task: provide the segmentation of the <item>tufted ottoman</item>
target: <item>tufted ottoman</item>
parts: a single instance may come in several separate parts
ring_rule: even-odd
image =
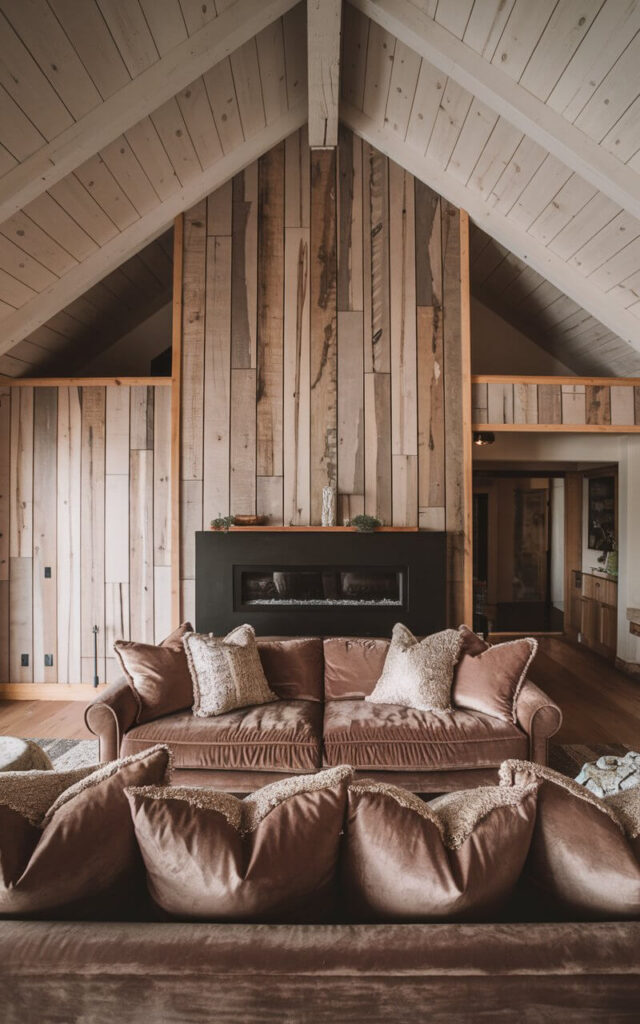
[[[0,771],[53,770],[53,765],[45,751],[32,740],[0,735]]]

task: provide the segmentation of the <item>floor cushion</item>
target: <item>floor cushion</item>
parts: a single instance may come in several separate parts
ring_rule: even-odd
[[[324,760],[327,765],[350,764],[359,769],[378,770],[430,770],[496,767],[505,759],[513,757],[526,757],[528,753],[528,737],[513,723],[499,720],[477,712],[458,710],[451,712],[427,712],[395,705],[378,705],[360,700],[327,701],[324,717]]]
[[[321,751],[322,706],[316,702],[296,700],[275,702],[236,710],[212,717],[198,718],[189,711],[173,714],[133,728],[123,738],[122,753],[126,755],[159,742],[168,744],[173,754],[175,767],[192,769],[278,771],[293,773],[313,772],[321,766]]]

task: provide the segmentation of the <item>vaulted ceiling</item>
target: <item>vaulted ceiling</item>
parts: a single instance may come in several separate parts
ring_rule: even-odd
[[[123,328],[146,309],[166,295],[166,237],[173,218],[307,121],[316,142],[332,144],[338,116],[353,130],[470,214],[472,221],[472,287],[478,297],[580,373],[640,374],[640,4],[639,0],[353,0],[342,7],[342,63],[338,59],[339,0],[308,0],[310,37],[307,41],[307,3],[273,0],[0,0],[0,372],[18,376],[48,362],[53,351],[78,352],[93,339],[109,345],[108,322]],[[122,299],[123,280],[140,283],[137,301]],[[102,310],[100,330],[90,318]]]

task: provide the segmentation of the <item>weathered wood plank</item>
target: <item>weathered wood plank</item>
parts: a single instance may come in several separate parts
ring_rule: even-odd
[[[105,587],[105,625],[106,661],[105,678],[107,682],[112,682],[122,675],[122,669],[113,652],[113,645],[116,640],[130,639],[130,625],[129,586],[128,582],[106,582]]]
[[[135,386],[130,388],[130,437],[129,442],[131,450],[151,450],[153,446],[154,412],[154,388],[150,386]]]
[[[440,307],[418,307],[417,312],[418,405],[418,505],[422,513],[430,507],[443,508],[445,500],[444,388],[442,316]]]
[[[35,388],[34,403],[34,445],[33,458],[34,480],[33,509],[33,637],[34,682],[58,682],[57,647],[57,564],[56,553],[57,541],[56,504],[57,480],[57,388]]]
[[[267,517],[269,525],[283,525],[283,478],[279,476],[258,476],[256,490],[256,499],[257,513]]]
[[[562,397],[560,385],[545,385],[540,384],[538,387],[538,422],[541,424],[558,424],[562,422]]]
[[[363,252],[362,215],[362,142],[351,131],[341,124],[339,128],[338,153],[338,254],[337,307],[339,311],[363,310],[363,271],[362,266]]]
[[[310,439],[310,369],[309,228],[285,228],[284,356],[284,406],[283,411],[284,443],[284,522],[288,525],[307,525],[310,521],[310,472],[309,461]]]
[[[538,412],[537,397],[537,387],[535,384],[517,383],[513,385],[514,422],[523,424],[532,423],[537,423]]]
[[[201,202],[184,215],[183,310],[182,359],[182,391],[184,398],[181,409],[181,476],[183,480],[203,480],[203,434],[204,378],[205,344],[204,340],[206,288],[206,202]]]
[[[207,217],[207,236],[232,235],[232,213],[233,191],[232,181],[228,181],[209,195],[206,201]]]
[[[233,196],[231,294],[232,340],[231,368],[255,368],[256,364],[258,228],[258,164],[254,162],[233,179]]]
[[[369,228],[371,298],[371,338],[365,349],[365,371],[391,372],[390,321],[390,302],[389,297],[390,281],[389,258],[389,160],[373,147],[368,147],[368,164],[363,168],[367,178],[367,190],[370,205]]]
[[[441,238],[441,203],[440,196],[418,179],[414,179],[415,193],[416,280],[416,302],[419,307],[440,307],[442,303],[442,261]]]
[[[311,441],[310,445],[311,523],[321,523],[322,491],[325,486],[337,487],[337,336],[336,282],[337,270],[336,239],[336,151],[318,150],[311,153],[310,299],[310,313]]]
[[[105,520],[108,525],[105,535],[104,560],[105,583],[123,583],[129,581],[129,563],[130,555],[128,510],[129,506],[129,465],[126,474],[106,474],[105,479]]]
[[[155,390],[154,407],[154,458],[153,481],[153,533],[154,553],[153,562],[156,567],[171,566],[171,389],[159,387]]]
[[[474,423],[488,423],[488,383],[474,383],[472,386],[472,419]]]
[[[131,388],[127,387],[116,386],[106,388],[106,429],[105,452],[105,470],[107,475],[115,474],[129,476],[130,424]],[[146,423],[144,429],[146,434]]]
[[[9,639],[10,635],[9,626],[9,592],[10,584],[8,578],[0,580],[0,679],[4,681],[9,681],[10,677],[9,660]],[[9,567],[7,560],[7,575],[8,577]]]
[[[206,456],[203,467],[204,477],[203,486],[200,490],[200,521],[204,520],[207,526],[211,519],[229,514],[229,448],[231,374],[230,363],[231,341],[230,292],[231,266],[231,242],[229,238],[217,236],[208,239],[206,314],[206,341],[204,371],[204,422],[200,429],[206,437]],[[183,401],[189,401],[190,392],[186,382],[183,388]]]
[[[32,682],[34,677],[33,646],[33,600],[32,557],[10,557],[9,614],[9,682]],[[28,664],[21,664],[25,656]]]
[[[390,287],[391,367],[392,401],[392,454],[397,455],[417,455],[417,416],[416,311],[415,218],[413,177],[396,163],[389,162],[390,264],[392,268]],[[403,494],[410,491],[403,487]]]
[[[98,675],[103,680],[105,675],[104,584],[105,512],[105,416],[106,408],[105,389],[101,387],[84,387],[81,392],[82,421],[81,458],[81,652],[83,681],[91,681],[93,673],[93,627],[97,626]]]
[[[487,403],[487,422],[490,424],[506,424],[514,422],[514,400],[513,387],[512,383],[492,382],[488,386]]]
[[[393,454],[392,459],[393,526],[418,526],[418,496],[417,492],[418,478],[417,455],[401,455]]]
[[[153,572],[153,451],[137,449],[130,452],[130,485],[129,498],[130,538],[130,578],[129,587],[130,609],[130,626],[132,638],[140,642],[154,643]]]
[[[365,513],[379,517],[384,526],[392,524],[391,479],[391,387],[390,374],[376,373],[365,373]]]
[[[586,420],[588,424],[606,425],[611,423],[611,396],[609,387],[586,385]]]
[[[8,580],[9,574],[10,507],[11,503],[10,491],[11,469],[11,393],[9,387],[0,387],[0,581]],[[8,661],[4,673],[0,672],[0,677],[7,679]],[[0,667],[3,663],[1,654],[0,656]]]
[[[77,386],[59,388],[58,399],[57,451],[57,535],[58,633],[58,681],[64,683],[79,683],[81,679],[81,517],[82,416],[80,390]],[[127,437],[128,433],[128,394],[127,401]],[[110,391],[121,391],[118,387]]]
[[[11,443],[10,488],[11,511],[10,518],[10,557],[19,558],[32,558],[33,534],[33,414],[34,391],[32,387],[13,389],[11,399]]]
[[[284,291],[283,269],[284,249],[284,143],[271,150],[260,159],[258,175],[259,200],[258,263],[257,395],[257,473],[261,476],[281,476],[283,472],[282,405],[283,373],[283,313]]]
[[[305,126],[292,134],[285,139],[285,227],[309,228],[310,220],[310,186],[308,132]]]
[[[585,385],[562,385],[562,423],[567,424],[584,425],[586,421]]]
[[[338,336],[339,340],[337,370],[338,420],[338,493],[346,495],[364,495],[364,438],[363,319],[362,312],[338,312]]]
[[[640,387],[634,385],[634,397],[635,419],[635,424],[640,426]]]
[[[230,462],[230,508],[232,514],[256,514],[256,371],[252,369],[232,369],[231,374]]]
[[[443,328],[443,359],[446,392],[445,411],[445,455],[446,465],[445,498],[447,541],[447,592],[448,620],[450,624],[459,623],[463,613],[465,497],[463,455],[463,395],[460,274],[460,214],[457,208],[443,201],[442,206],[443,302],[445,312]]]
[[[612,386],[610,389],[610,397],[611,409],[610,414],[611,420],[611,424],[618,425],[633,425],[635,421],[633,388],[629,386]]]
[[[155,643],[159,644],[171,633],[173,628],[171,610],[171,567],[166,565],[154,565],[154,629]]]
[[[203,517],[203,482],[192,480],[182,482],[182,515],[180,527],[181,561],[181,576],[183,580],[195,580],[195,532],[209,527],[211,518],[215,518],[218,513],[210,517],[206,512]],[[228,491],[229,482],[227,476],[224,481]],[[183,618],[185,613],[183,609]]]

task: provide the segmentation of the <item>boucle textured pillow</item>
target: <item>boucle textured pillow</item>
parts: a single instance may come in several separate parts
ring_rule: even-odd
[[[167,747],[157,746],[129,757],[94,768],[79,769],[71,772],[40,771],[0,774],[0,915],[112,916],[126,913],[140,881],[141,864],[124,789],[128,785],[162,785],[169,779],[170,755]]]
[[[451,711],[451,689],[454,670],[461,649],[462,639],[457,630],[445,630],[418,641],[408,628],[399,623],[394,626],[392,637],[382,673],[372,693],[364,699],[372,703],[394,704],[426,711]]]
[[[265,676],[255,638],[255,631],[251,625],[241,625],[221,639],[210,634],[186,633],[183,641],[193,685],[193,711],[196,716],[209,717],[247,706],[264,704],[278,699],[277,695],[271,690]]]
[[[530,762],[511,760],[503,763],[500,769],[501,786],[508,787],[534,782],[539,786],[537,818],[526,872],[532,883],[566,913],[583,918],[597,919],[640,918],[640,798],[625,794],[602,799],[574,781],[544,766]]]
[[[538,642],[532,638],[524,638],[488,647],[479,637],[476,647],[467,635],[463,633],[463,653],[455,672],[452,695],[453,703],[458,707],[483,713],[510,722],[517,722],[516,702],[538,648]],[[479,648],[484,643],[484,649]]]
[[[507,790],[495,786],[451,793],[426,803],[408,790],[366,780],[353,783],[349,788],[347,820],[341,862],[341,877],[349,918],[356,921],[388,921],[478,920],[496,912],[509,899],[519,878],[527,856],[535,819],[536,785],[526,785]]]
[[[182,640],[184,635],[193,629],[190,623],[184,623],[159,645],[155,645],[119,640],[114,643],[114,650],[126,677],[135,694],[138,705],[137,723],[141,724],[189,707],[193,701],[193,688]]]
[[[137,838],[146,866],[148,887],[154,901],[169,915],[192,919],[227,921],[310,921],[331,919],[336,907],[338,857],[345,812],[347,788],[353,769],[342,766],[311,775],[293,777],[264,787],[241,800],[210,788],[134,788],[127,790]]]

